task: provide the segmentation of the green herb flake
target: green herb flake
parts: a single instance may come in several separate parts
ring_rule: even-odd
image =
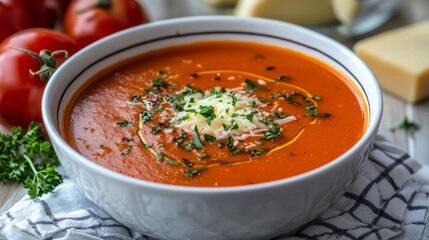
[[[290,116],[291,115],[280,112],[274,112],[269,115],[271,116],[279,119],[283,119],[286,118]]]
[[[206,153],[203,153],[198,156],[200,158],[198,159],[209,158],[210,156],[210,155]]]
[[[276,80],[279,81],[285,81],[290,80],[290,76],[288,75],[284,75],[277,77]]]
[[[290,92],[292,93],[288,93],[283,96],[285,100],[289,103],[294,105],[299,106],[302,104],[300,103],[295,100],[295,96],[299,95],[303,95],[302,94],[295,92]]]
[[[252,114],[246,114],[245,117],[249,122],[253,123],[253,121],[254,115]]]
[[[263,148],[261,149],[253,149],[249,151],[251,157],[253,157],[260,156],[265,154],[270,150],[267,148]]]
[[[122,156],[126,156],[127,155],[132,151],[133,147],[132,146],[128,146],[121,154]]]
[[[159,123],[154,125],[153,125],[151,130],[151,134],[155,135],[156,134],[160,132],[164,129],[168,128],[168,126],[163,123]]]
[[[187,115],[183,115],[182,117],[178,118],[172,122],[171,123],[170,125],[172,126],[178,124],[179,124],[185,120],[189,119],[189,114],[185,114]]]
[[[178,111],[183,111],[184,108],[186,103],[185,102],[180,96],[172,95],[167,95],[166,97],[166,101],[172,105],[174,109],[176,109]]]
[[[251,93],[255,92],[256,91],[269,91],[269,89],[265,87],[261,86],[257,83],[249,79],[245,79],[245,84],[250,88],[245,91],[250,94]]]
[[[141,119],[142,119],[144,124],[149,121],[151,121],[154,119],[152,118],[155,113],[147,110],[144,110],[140,112]]]
[[[169,75],[170,74],[169,71],[165,70],[160,70],[159,69],[158,74],[163,75]]]
[[[212,106],[200,106],[199,109],[199,114],[206,118],[206,122],[209,126],[211,123],[211,122],[216,116],[214,112],[214,107]]]
[[[270,97],[273,99],[275,99],[279,97],[282,93],[281,92],[277,92],[275,93]]]
[[[185,177],[190,178],[192,178],[198,175],[202,172],[206,170],[208,168],[201,166],[203,167],[201,167],[194,169],[190,169],[186,170],[185,175]]]
[[[206,133],[203,135],[203,136],[206,142],[214,142],[216,141],[216,137],[213,136]]]
[[[125,137],[121,139],[123,140],[122,141],[129,143],[129,142],[133,142],[135,140],[131,137]]]
[[[318,95],[313,95],[315,96],[311,97],[312,99],[317,101],[322,100],[322,97]]]
[[[234,92],[232,92],[231,97],[232,99],[231,104],[232,106],[236,106],[236,103],[238,99],[237,100],[236,93]]]
[[[186,167],[191,168],[195,165],[187,159],[184,158],[183,157],[182,162]]]
[[[192,146],[193,146],[198,149],[202,149],[205,148],[205,145],[201,142],[197,126],[196,125],[192,131],[194,135],[194,138],[192,142]]]
[[[157,159],[162,162],[172,165],[179,165],[179,163],[175,161],[168,159],[167,159],[163,153],[159,152],[158,154],[157,152]]]
[[[132,121],[124,120],[118,120],[115,122],[118,126],[119,125],[123,127],[130,127],[134,124],[133,123]]]
[[[390,130],[392,131],[390,132],[395,132],[399,129],[402,129],[406,131],[406,132],[410,132],[412,133],[420,129],[420,126],[415,122],[409,120],[407,116],[404,116],[400,122],[396,127],[392,127]]]
[[[164,79],[157,77],[155,77],[152,81],[152,86],[155,88],[165,88],[169,85],[168,84]]]
[[[280,130],[281,130],[279,124],[274,123],[269,129],[268,131],[264,131],[263,133],[264,135],[264,139],[269,140],[274,140],[278,138],[283,137],[283,135]]]
[[[140,102],[143,98],[142,96],[134,96],[130,97],[129,101],[132,103],[136,103]]]
[[[256,106],[256,102],[254,100],[250,100],[249,102],[249,106],[252,108],[254,108]]]

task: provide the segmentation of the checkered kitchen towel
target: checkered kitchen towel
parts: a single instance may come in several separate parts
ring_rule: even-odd
[[[418,173],[413,174],[422,167],[406,153],[389,142],[381,136],[377,136],[376,143],[362,172],[349,190],[340,200],[318,218],[304,226],[293,235],[281,236],[275,239],[390,239],[394,238],[403,239],[429,239],[429,232],[426,228],[428,219],[429,197],[429,168],[423,168]],[[0,239],[137,239],[152,239],[123,226],[86,199],[75,187],[68,178],[55,192],[33,200],[27,197],[23,198],[0,216]]]

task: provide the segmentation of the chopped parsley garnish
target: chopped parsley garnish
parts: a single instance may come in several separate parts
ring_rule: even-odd
[[[252,100],[249,101],[249,105],[252,109],[253,108],[256,106],[256,101]]]
[[[255,149],[249,150],[250,156],[253,157],[264,155],[265,153],[269,151],[269,149],[265,148],[261,148],[263,149]]]
[[[185,177],[190,178],[197,176],[201,172],[206,170],[206,167],[200,166],[202,167],[199,167],[195,169],[187,169],[185,173]]]
[[[155,77],[152,81],[152,86],[155,88],[164,88],[168,86],[168,84],[164,79],[157,77]]]
[[[310,116],[318,116],[318,109],[317,107],[313,105],[308,105],[310,106],[306,106],[305,108],[307,112],[307,115]]]
[[[185,120],[189,119],[189,114],[185,114],[187,115],[183,115],[182,117],[178,118],[171,123],[170,125],[174,125],[179,124]]]
[[[196,125],[192,131],[194,135],[194,138],[192,142],[192,146],[193,146],[198,149],[206,148],[205,147],[205,145],[201,142],[197,126]]]
[[[124,120],[119,120],[115,122],[116,124],[121,126],[124,127],[130,127],[134,124],[133,123],[132,121]]]
[[[206,118],[206,122],[209,126],[211,122],[215,117],[216,119],[216,116],[214,112],[214,107],[212,106],[202,106],[198,107],[200,108],[198,113]]]
[[[312,99],[318,101],[318,100],[322,100],[322,97],[318,95],[313,95],[315,96],[311,97]]]
[[[200,159],[211,157],[208,155],[210,154],[205,153],[203,153],[198,156]]]
[[[261,86],[257,83],[251,80],[246,78],[245,80],[245,84],[250,88],[245,91],[250,94],[251,93],[255,92],[256,91],[268,91],[269,89],[265,87]]]
[[[164,129],[168,128],[168,126],[163,123],[159,123],[152,126],[151,134],[156,134],[163,130]]]
[[[141,111],[140,116],[141,114],[141,119],[142,119],[144,124],[149,121],[151,121],[154,119],[152,118],[155,113],[151,111],[146,110],[142,110],[144,111]]]
[[[125,137],[121,139],[123,140],[121,141],[128,142],[132,142],[135,140],[131,137]]]
[[[135,96],[130,97],[129,101],[132,103],[136,103],[140,102],[143,98],[142,96],[137,95]]]
[[[274,120],[270,118],[268,119],[259,119],[259,123],[260,122],[268,126],[269,125],[273,124],[274,122]]]
[[[178,111],[183,111],[183,110],[185,106],[185,101],[181,98],[179,96],[173,95],[167,95],[166,97],[166,101],[173,105],[174,108]]]
[[[252,123],[253,122],[254,114],[246,114],[245,117],[248,121]]]
[[[269,129],[268,131],[264,131],[263,133],[264,135],[264,139],[269,140],[274,140],[278,138],[283,137],[283,135],[280,130],[281,130],[279,124],[274,123]]]
[[[172,165],[179,165],[179,163],[177,162],[166,158],[164,154],[160,152],[161,153],[157,153],[157,159],[162,162]]]
[[[206,133],[203,135],[203,136],[206,142],[214,142],[216,141],[216,137],[213,136]]]
[[[128,146],[121,154],[122,156],[126,156],[127,155],[132,151],[133,147],[132,146]]]
[[[286,118],[290,116],[291,115],[280,112],[274,112],[269,115],[271,116],[279,119],[283,119]]]
[[[187,159],[183,158],[182,157],[182,162],[186,167],[191,168],[195,165]]]
[[[281,75],[283,76],[280,76],[275,80],[280,81],[285,81],[290,79],[290,76],[286,75]]]
[[[170,73],[166,70],[158,70],[158,74],[163,75],[169,75]]]
[[[295,96],[302,95],[301,93],[295,92],[290,92],[292,93],[287,93],[284,95],[284,99],[289,103],[294,105],[299,106],[302,104],[300,103],[295,100]]]
[[[225,125],[227,124],[222,123],[222,125],[224,129],[224,131],[233,130],[238,129],[238,124],[234,121],[236,120],[231,120],[230,125]]]
[[[236,104],[237,100],[238,100],[236,96],[236,92],[231,92],[231,95],[230,95],[232,99],[231,104],[232,106],[236,106]]]
[[[275,99],[279,97],[282,93],[281,92],[277,92],[275,93],[270,97],[273,99]]]

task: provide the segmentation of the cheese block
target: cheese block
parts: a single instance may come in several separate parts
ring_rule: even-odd
[[[355,43],[354,50],[361,59],[366,62],[373,72],[378,80],[382,88],[408,101],[415,103],[429,96],[429,20],[382,33]]]
[[[359,0],[331,0],[331,2],[335,16],[343,25],[351,25],[355,19],[359,10],[360,6]]]
[[[266,18],[275,19],[302,25],[320,25],[337,21],[331,5],[331,0],[240,0],[237,4],[235,11],[235,15],[242,16],[249,16]]]
[[[203,0],[207,3],[213,6],[232,6],[236,4],[238,0]]]

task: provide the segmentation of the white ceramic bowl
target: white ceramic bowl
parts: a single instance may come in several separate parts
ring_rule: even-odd
[[[85,195],[89,199],[124,225],[150,236],[165,239],[264,239],[295,230],[300,226],[312,220],[331,205],[347,188],[355,178],[373,143],[382,114],[382,97],[377,81],[363,62],[357,58],[353,52],[336,42],[307,29],[278,21],[246,18],[210,16],[212,17],[193,17],[156,22],[136,27],[119,33],[95,43],[76,54],[57,70],[47,87],[43,99],[43,117],[46,128],[57,154],[66,172]],[[113,63],[154,49],[191,42],[220,39],[255,41],[294,49],[323,60],[343,72],[353,80],[363,93],[369,107],[369,122],[367,130],[360,140],[346,153],[329,163],[312,171],[293,177],[281,180],[259,184],[233,187],[189,187],[161,184],[135,179],[109,170],[90,161],[70,147],[60,134],[60,129],[64,108],[72,95],[80,86],[84,85],[88,78]]]

